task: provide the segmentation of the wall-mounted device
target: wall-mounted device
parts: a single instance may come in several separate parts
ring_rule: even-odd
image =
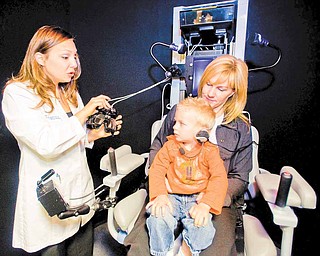
[[[181,77],[172,77],[172,82],[170,100],[170,105],[172,106],[177,103],[187,95],[196,95],[199,81],[202,74],[206,66],[215,58],[223,54],[231,54],[244,60],[248,10],[248,4],[249,0],[234,0],[230,1],[217,1],[212,3],[190,6],[184,6],[174,7],[173,14],[173,42],[186,44],[186,54],[179,54],[172,51],[172,63],[178,65],[182,72]]]

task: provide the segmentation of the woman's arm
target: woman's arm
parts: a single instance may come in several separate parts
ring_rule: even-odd
[[[85,130],[75,116],[67,118],[65,114],[55,110],[50,113],[48,107],[44,105],[40,108],[35,108],[40,99],[32,90],[27,88],[25,84],[19,83],[13,83],[5,89],[2,102],[2,108],[5,118],[7,127],[19,142],[25,144],[44,158],[53,158],[72,147],[81,140],[85,138]]]
[[[240,197],[242,197],[247,187],[248,182],[249,178],[249,174],[252,169],[252,139],[250,130],[248,126],[243,122],[241,121],[237,123],[237,127],[238,141],[233,141],[235,148],[231,147],[233,151],[230,159],[225,160],[225,165],[227,166],[228,184],[228,189],[226,198],[224,206],[230,206],[234,200],[236,200]]]
[[[149,161],[150,167],[155,157],[157,153],[167,140],[167,138],[166,137],[173,134],[174,118],[176,110],[176,105],[172,107],[172,108],[168,113],[158,133],[155,137],[150,148]]]

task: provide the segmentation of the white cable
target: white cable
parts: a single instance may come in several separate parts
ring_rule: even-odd
[[[196,48],[199,47],[202,41],[202,39],[201,37],[198,43],[198,44],[192,46],[192,47],[189,54],[192,55]]]
[[[110,106],[112,107],[116,104],[122,101],[130,98],[139,94],[155,87],[163,83],[168,81],[169,80],[171,79],[167,77],[168,78],[166,78],[159,82],[150,86],[139,91],[131,94],[129,94],[125,96],[120,97],[108,100],[111,101],[116,101]]]
[[[156,45],[162,45],[167,47],[171,47],[169,45],[161,42],[157,42],[155,43],[151,46],[149,51],[151,56],[152,56],[152,57],[157,63],[165,72],[167,71],[165,67],[161,64],[153,54],[153,47]]]

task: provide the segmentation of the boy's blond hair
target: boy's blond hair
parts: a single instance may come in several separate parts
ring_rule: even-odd
[[[210,130],[213,128],[215,120],[215,113],[209,103],[202,98],[198,98],[188,97],[178,103],[177,108],[177,110],[185,111],[191,115],[194,119],[195,124],[199,125],[199,126],[208,130]]]

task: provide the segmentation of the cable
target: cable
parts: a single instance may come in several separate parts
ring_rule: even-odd
[[[268,66],[264,66],[250,69],[247,71],[254,71],[266,69],[271,68],[277,65],[279,62],[282,56],[282,54],[280,48],[272,44],[270,44],[269,40],[265,39],[260,33],[254,33],[254,38],[251,44],[254,45],[258,45],[261,47],[269,47],[277,50],[278,52],[278,57],[277,61],[273,64]],[[252,37],[251,35],[250,37]]]
[[[278,57],[277,61],[273,64],[268,66],[264,66],[250,69],[247,71],[254,71],[266,69],[271,68],[277,65],[281,59],[282,58],[282,54],[280,48],[277,47],[273,45],[269,44],[268,45],[268,46],[277,50],[278,52]]]
[[[117,97],[119,98],[110,99],[109,102],[112,101],[116,101],[110,106],[112,107],[116,104],[122,101],[130,98],[144,92],[153,88],[163,83],[168,81],[169,80],[171,79],[167,77],[161,81],[150,86],[134,93],[126,95],[127,96]]]
[[[259,144],[255,141],[251,141],[251,142],[246,145],[245,145],[241,147],[236,150],[232,150],[225,147],[221,145],[216,144],[214,144],[220,148],[224,149],[229,152],[232,153],[238,152],[236,153],[238,153],[250,146],[254,144],[255,145],[259,146]]]
[[[188,54],[188,55],[192,55],[196,48],[199,47],[202,41],[202,39],[201,37],[198,43],[198,44],[192,46],[191,50],[190,51]]]
[[[181,71],[177,65],[174,65],[167,70],[157,59],[153,54],[153,50],[154,46],[159,45],[165,46],[174,51],[176,51],[180,54],[184,54],[185,53],[187,49],[185,45],[183,44],[177,45],[173,43],[169,45],[169,44],[164,43],[160,42],[156,42],[151,45],[149,52],[151,56],[156,62],[163,70],[165,72],[165,76],[166,78],[159,82],[148,87],[137,92],[120,97],[108,100],[111,101],[116,101],[110,106],[112,107],[116,104],[122,101],[130,98],[155,87],[162,83],[166,82],[171,79],[171,77],[178,74],[179,76],[179,70],[181,73]]]
[[[164,71],[165,72],[167,71],[165,67],[161,64],[153,54],[153,50],[154,46],[158,45],[162,45],[168,47],[169,47],[169,45],[161,42],[157,42],[155,43],[151,45],[153,46],[151,46],[149,51],[151,56],[156,62]]]
[[[155,61],[163,70],[165,72],[165,76],[170,78],[177,75],[181,75],[181,71],[177,65],[175,64],[173,64],[170,68],[166,69],[158,60],[155,56],[154,57],[153,50],[154,46],[159,45],[165,46],[173,51],[175,51],[179,53],[180,54],[185,54],[187,50],[187,48],[185,44],[176,45],[175,43],[171,43],[170,45],[162,42],[156,42],[152,44],[149,51],[151,56]]]
[[[82,199],[89,196],[95,192],[102,187],[106,185],[102,184],[100,185],[91,192],[85,195],[80,197],[71,198],[68,200],[77,200]],[[105,189],[104,189],[97,194],[97,195],[101,194],[104,190],[105,192]]]

